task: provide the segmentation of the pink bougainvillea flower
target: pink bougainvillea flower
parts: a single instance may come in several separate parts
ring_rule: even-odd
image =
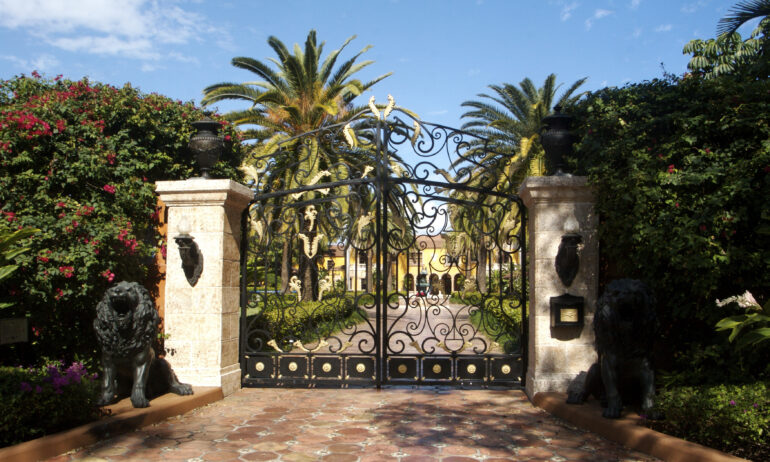
[[[65,278],[70,278],[73,276],[74,268],[71,266],[61,266],[60,265],[59,270]]]
[[[675,170],[675,166],[674,164],[670,164],[668,167],[668,173],[673,173]]]
[[[103,186],[103,190],[111,194],[114,194],[116,190],[114,186],[107,184]]]
[[[55,296],[54,296],[56,300],[58,300],[63,297],[64,294],[61,288],[56,288],[56,292]]]

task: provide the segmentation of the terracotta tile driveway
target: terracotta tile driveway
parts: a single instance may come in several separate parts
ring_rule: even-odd
[[[657,459],[628,449],[588,432],[574,428],[530,404],[524,393],[518,390],[466,390],[432,387],[428,388],[340,389],[243,389],[223,400],[162,423],[109,439],[90,447],[71,452],[51,460],[123,461],[127,460],[200,461],[394,461],[406,462],[427,461],[457,462],[464,461],[531,460],[651,461]]]

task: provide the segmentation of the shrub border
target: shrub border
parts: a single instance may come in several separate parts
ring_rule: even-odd
[[[105,408],[111,410],[111,415],[97,421],[66,431],[42,437],[15,445],[0,449],[0,460],[7,462],[23,462],[51,458],[78,448],[96,443],[104,439],[177,416],[206,405],[221,400],[224,396],[220,387],[194,387],[194,395],[180,396],[170,393],[152,400],[149,408],[133,408],[128,397],[113,405]]]
[[[566,393],[542,392],[536,394],[532,400],[533,404],[560,418],[565,420],[581,428],[595,433],[607,439],[620,443],[627,447],[652,455],[668,462],[693,462],[697,461],[714,462],[730,462],[747,460],[726,453],[691,442],[655,431],[640,424],[640,418],[635,414],[626,411],[619,419],[607,419],[601,416],[602,410],[597,401],[593,400],[581,405],[572,405],[566,404]]]

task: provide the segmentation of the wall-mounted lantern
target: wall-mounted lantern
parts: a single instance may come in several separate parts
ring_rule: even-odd
[[[179,233],[174,239],[178,247],[182,263],[182,267],[189,284],[194,287],[196,284],[202,272],[203,262],[203,256],[197,244],[194,239],[190,234],[191,229],[189,222],[186,217],[182,217],[177,227]]]

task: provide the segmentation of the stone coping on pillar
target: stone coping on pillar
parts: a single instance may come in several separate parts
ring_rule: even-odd
[[[156,192],[164,203],[168,206],[188,206],[218,204],[223,204],[243,209],[254,197],[254,191],[246,186],[230,179],[213,179],[193,178],[188,180],[170,181],[156,181]]]
[[[531,207],[534,203],[557,202],[562,202],[566,200],[570,202],[594,202],[594,194],[593,187],[588,184],[588,178],[584,176],[544,176],[540,177],[528,177],[521,185],[519,189],[519,195],[527,207]]]

